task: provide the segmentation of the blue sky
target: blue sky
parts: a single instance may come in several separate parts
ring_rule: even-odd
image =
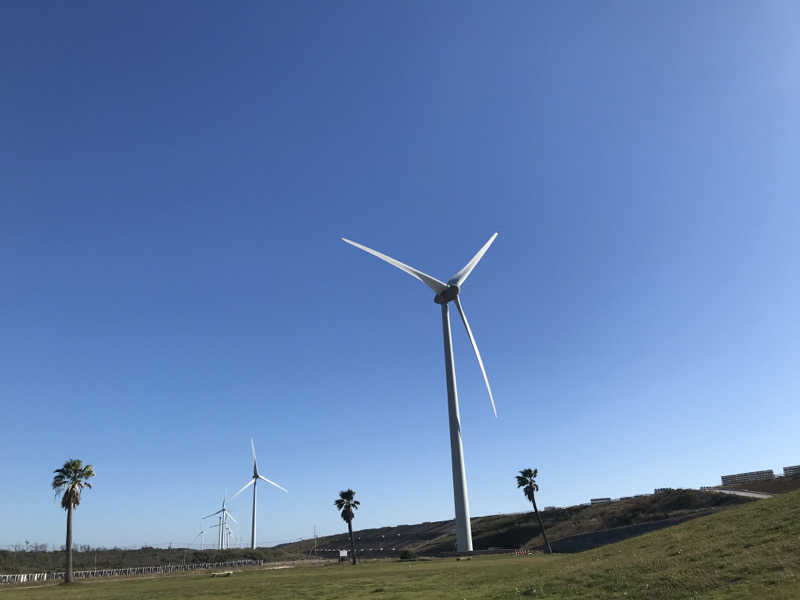
[[[362,502],[356,528],[452,518],[453,504],[439,310],[426,286],[340,241],[346,235],[446,281],[497,230],[500,236],[463,288],[462,298],[491,378],[500,417],[494,420],[466,335],[454,322],[454,341],[471,512],[475,515],[528,510],[512,476],[522,467],[540,468],[541,506],[719,482],[719,474],[800,464],[797,436],[800,342],[798,257],[800,121],[800,12],[793,2],[623,3],[128,3],[5,3],[0,8],[1,135],[0,140],[0,399],[5,417],[0,452],[11,468],[0,495],[0,513],[16,515],[0,532],[0,547],[26,540],[62,544],[65,516],[49,490],[52,470],[73,456],[94,464],[98,476],[76,514],[76,542],[96,545],[185,544],[202,528],[200,519],[249,478],[249,438],[254,436],[263,473],[291,491],[263,490],[259,496],[259,544],[343,531],[332,502],[341,488],[353,487]],[[249,496],[230,504],[248,538]]]

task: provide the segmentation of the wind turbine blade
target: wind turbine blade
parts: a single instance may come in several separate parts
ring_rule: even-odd
[[[496,238],[498,234],[496,231],[478,252],[477,252],[467,264],[450,279],[448,283],[460,287],[467,278],[478,263]]]
[[[216,515],[220,513],[224,509],[221,509],[211,514],[201,518],[203,518],[203,519],[211,517]]]
[[[345,238],[342,238],[343,241],[377,257],[400,269],[424,283],[438,294],[449,288],[446,284],[412,267],[394,259],[382,253]]]
[[[287,490],[278,484],[268,479],[261,475],[259,475],[259,478],[272,485],[287,493],[288,493],[288,490]]]
[[[254,463],[254,467],[256,464],[256,454],[255,450],[254,443],[253,439],[251,437],[251,446]]]
[[[497,410],[493,399],[493,395],[482,359],[467,319],[458,297],[456,297],[455,300],[459,313],[464,324],[475,353],[479,365],[482,373],[483,377],[489,396],[491,404],[495,417],[497,417]]]
[[[226,511],[227,517],[231,519],[233,521],[238,524],[238,522],[233,516],[231,513]]]
[[[253,478],[239,490],[231,497],[231,499],[235,498],[237,496],[251,485],[253,485],[255,478]]]

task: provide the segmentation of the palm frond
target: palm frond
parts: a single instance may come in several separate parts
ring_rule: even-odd
[[[340,510],[342,519],[349,523],[352,521],[355,515],[353,511],[357,509],[360,504],[359,500],[355,500],[355,491],[351,489],[340,491],[339,498],[334,501],[335,506]]]
[[[88,479],[95,476],[94,468],[90,465],[83,465],[82,461],[78,459],[69,459],[61,468],[54,470],[54,477],[52,483],[52,487],[56,495],[63,489],[63,494],[61,500],[62,507],[66,510],[71,507],[73,508],[79,505],[81,490],[85,487],[92,488],[92,486],[88,481]]]
[[[534,494],[539,491],[539,487],[535,480],[538,475],[538,469],[533,469],[527,468],[520,471],[516,478],[518,488],[523,488],[523,492],[526,498],[532,503],[534,502]]]

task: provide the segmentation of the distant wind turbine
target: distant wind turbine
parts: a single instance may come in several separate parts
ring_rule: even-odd
[[[204,549],[204,541],[203,543],[204,537],[205,529],[201,529],[199,533],[196,535],[192,541],[194,544],[194,541],[200,538],[200,550]]]
[[[495,418],[497,413],[491,389],[481,356],[459,298],[460,288],[491,245],[498,234],[494,233],[484,245],[461,270],[454,274],[449,281],[445,283],[382,253],[345,238],[343,241],[383,260],[421,281],[435,292],[434,302],[441,305],[444,344],[445,366],[447,387],[452,469],[456,515],[456,533],[457,551],[467,552],[473,549],[463,453],[455,371],[453,359],[452,342],[448,303],[454,301],[464,325],[473,348],[488,392],[491,405]]]
[[[220,550],[224,549],[224,528],[225,528],[227,519],[230,518],[234,523],[238,523],[231,513],[227,509],[225,505],[226,499],[224,496],[221,509],[202,518],[204,519],[209,518],[218,514],[218,524],[210,527],[210,528],[219,527],[218,534],[218,549]]]
[[[252,520],[251,529],[251,549],[256,549],[256,496],[257,480],[260,479],[276,487],[286,493],[289,491],[280,485],[268,479],[259,473],[257,465],[256,454],[252,437],[251,439],[251,447],[253,458],[253,475],[249,482],[234,494],[231,499],[233,499],[250,486],[253,486]]]
[[[220,532],[224,531],[223,522],[222,516],[218,518],[218,523],[214,525],[209,526],[209,530],[212,529],[217,528],[217,550],[224,550],[224,543]]]

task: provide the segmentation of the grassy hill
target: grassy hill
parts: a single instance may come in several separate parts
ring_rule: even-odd
[[[706,515],[715,510],[748,502],[747,498],[693,490],[670,490],[662,493],[635,497],[607,504],[583,505],[540,511],[549,539],[553,542],[580,535],[635,525],[663,521],[662,525],[672,525],[688,518]],[[356,532],[358,550],[368,556],[391,556],[407,550],[424,555],[434,555],[453,551],[455,544],[455,526],[453,520],[361,530]],[[532,512],[476,517],[471,519],[474,549],[537,547],[543,544],[538,524]],[[350,548],[348,536],[344,533],[319,539],[317,545],[322,556],[334,554],[323,549]],[[312,539],[279,546],[278,549],[295,552],[308,551],[313,545]]]
[[[754,502],[625,541],[578,554],[526,557],[504,556],[481,557],[463,561],[452,558],[413,562],[373,561],[354,567],[349,565],[241,572],[225,579],[191,576],[90,583],[4,591],[4,600],[91,600],[147,598],[155,600],[194,598],[236,599],[264,597],[279,599],[391,599],[396,600],[437,599],[492,600],[524,598],[598,600],[627,598],[653,600],[728,600],[747,599],[794,600],[800,597],[800,491]]]
[[[692,490],[672,490],[662,493],[631,498],[607,504],[575,506],[542,511],[542,517],[555,552],[567,552],[591,548],[643,533],[647,530],[676,524],[684,520],[709,514],[718,509],[748,502],[747,498]],[[237,560],[245,558],[260,559],[270,562],[292,560],[304,557],[313,546],[312,539],[267,549],[235,549],[223,551],[209,550],[146,548],[135,550],[110,549],[73,553],[74,569],[113,568]],[[359,555],[369,557],[398,557],[404,549],[423,555],[437,555],[453,551],[455,542],[455,526],[452,520],[357,531]],[[543,543],[537,521],[532,513],[477,517],[472,519],[474,549],[537,547]],[[64,552],[13,552],[0,550],[0,573],[24,573],[63,570]],[[318,556],[332,558],[338,555],[338,548],[349,548],[349,539],[343,534],[318,539]]]

